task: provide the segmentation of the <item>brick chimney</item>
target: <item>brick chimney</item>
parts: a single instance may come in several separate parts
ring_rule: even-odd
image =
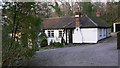
[[[96,12],[96,17],[100,17],[101,15],[101,8],[100,10],[101,5],[100,7],[101,3],[100,0],[98,0],[97,4],[99,5],[99,6]]]
[[[80,8],[78,7],[76,12],[75,13],[75,23],[76,27],[80,27],[80,16],[81,18]]]
[[[101,16],[101,12],[99,8],[98,10],[97,8],[96,17],[100,17]]]

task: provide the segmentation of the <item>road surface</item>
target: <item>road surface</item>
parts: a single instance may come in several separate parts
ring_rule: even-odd
[[[111,35],[113,36],[100,41],[96,44],[75,44],[78,45],[73,47],[59,48],[53,49],[42,51],[37,51],[35,56],[33,58],[30,63],[30,66],[118,66],[118,55],[117,44],[117,40],[116,33],[112,33]]]

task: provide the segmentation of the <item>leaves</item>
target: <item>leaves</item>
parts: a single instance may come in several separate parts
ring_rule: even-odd
[[[83,12],[86,14],[91,14],[93,11],[92,7],[94,6],[90,3],[92,2],[83,2],[82,4],[83,8]]]
[[[9,5],[7,5],[11,7],[7,9],[6,10],[5,8],[3,13],[8,16],[8,19],[6,20],[7,24],[4,24],[3,27],[3,53],[2,58],[3,56],[3,61],[2,65],[5,66],[17,65],[21,62],[19,62],[19,58],[24,58],[28,59],[33,56],[35,52],[37,49],[37,37],[38,39],[39,30],[41,22],[42,21],[40,17],[38,17],[35,13],[35,11],[33,11],[30,9],[35,7],[35,3],[33,2],[28,2],[22,3],[24,2],[20,2],[18,3],[14,3],[17,4],[13,6]],[[10,34],[14,35],[12,38],[10,35]]]
[[[55,6],[53,5],[48,5],[51,6],[54,10],[55,8],[55,12],[59,17],[63,15],[59,6],[57,2],[55,2]]]

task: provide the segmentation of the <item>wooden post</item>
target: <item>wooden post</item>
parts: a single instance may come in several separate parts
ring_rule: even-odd
[[[118,32],[117,35],[117,49],[120,49],[120,32]]]

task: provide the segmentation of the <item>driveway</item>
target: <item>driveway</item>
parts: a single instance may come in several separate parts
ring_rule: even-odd
[[[113,36],[100,41],[96,44],[76,44],[78,45],[73,47],[59,48],[53,49],[42,51],[40,51],[36,52],[36,54],[33,58],[30,63],[30,66],[118,66],[118,50],[116,49],[117,47],[117,40],[116,33],[112,33],[111,35]]]

